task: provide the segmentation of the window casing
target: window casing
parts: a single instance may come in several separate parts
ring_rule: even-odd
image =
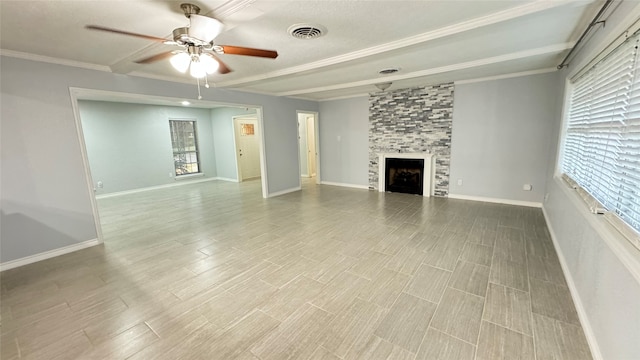
[[[640,233],[640,66],[638,46],[638,34],[628,39],[606,57],[597,63],[581,77],[574,81],[563,144],[561,169],[565,177],[571,178],[569,182],[585,199],[594,213],[607,213],[608,218],[614,217],[614,225],[626,224],[629,228],[622,231],[628,238],[629,229],[636,239]],[[631,239],[637,247],[640,241]]]
[[[175,172],[176,177],[180,176],[200,173],[201,169],[199,161],[199,156],[197,136],[196,125],[196,121],[192,120],[169,120]]]

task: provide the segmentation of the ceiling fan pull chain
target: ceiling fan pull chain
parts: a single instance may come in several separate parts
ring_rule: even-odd
[[[202,98],[200,89],[200,85],[199,78],[196,78],[197,82],[198,94],[198,100],[201,100]]]
[[[206,89],[210,88],[210,86],[208,82],[208,75],[205,75],[205,88],[208,88]]]

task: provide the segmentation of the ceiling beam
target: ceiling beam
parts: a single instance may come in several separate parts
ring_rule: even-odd
[[[378,78],[365,80],[348,83],[288,91],[274,94],[278,96],[291,96],[344,89],[376,84],[382,82],[391,82],[434,75],[447,72],[467,69],[526,58],[536,56],[551,54],[558,54],[574,46],[574,42],[558,44],[501,55],[487,58],[454,64],[402,74],[387,76],[383,78]]]
[[[301,72],[310,71],[382,53],[408,47],[476,29],[559,7],[577,3],[573,0],[555,1],[538,0],[519,6],[465,21],[440,28],[396,41],[386,43],[336,56],[305,64],[254,76],[218,83],[218,87],[231,87],[239,85],[245,85],[277,77],[296,74]]]

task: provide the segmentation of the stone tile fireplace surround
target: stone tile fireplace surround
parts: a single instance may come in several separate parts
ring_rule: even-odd
[[[384,178],[384,164],[380,164],[381,155],[398,154],[416,154],[417,159],[427,155],[432,155],[435,159],[435,169],[431,186],[435,196],[447,196],[449,188],[449,173],[454,83],[447,83],[438,85],[374,93],[369,95],[369,188],[375,190],[381,190],[380,177]]]

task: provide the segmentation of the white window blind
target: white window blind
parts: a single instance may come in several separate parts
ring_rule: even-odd
[[[573,83],[573,89],[569,111],[562,155],[562,171],[579,186],[578,190],[588,203],[593,213],[602,213],[606,210],[610,215],[614,214],[636,232],[640,232],[640,64],[638,53],[638,35],[634,35]]]

